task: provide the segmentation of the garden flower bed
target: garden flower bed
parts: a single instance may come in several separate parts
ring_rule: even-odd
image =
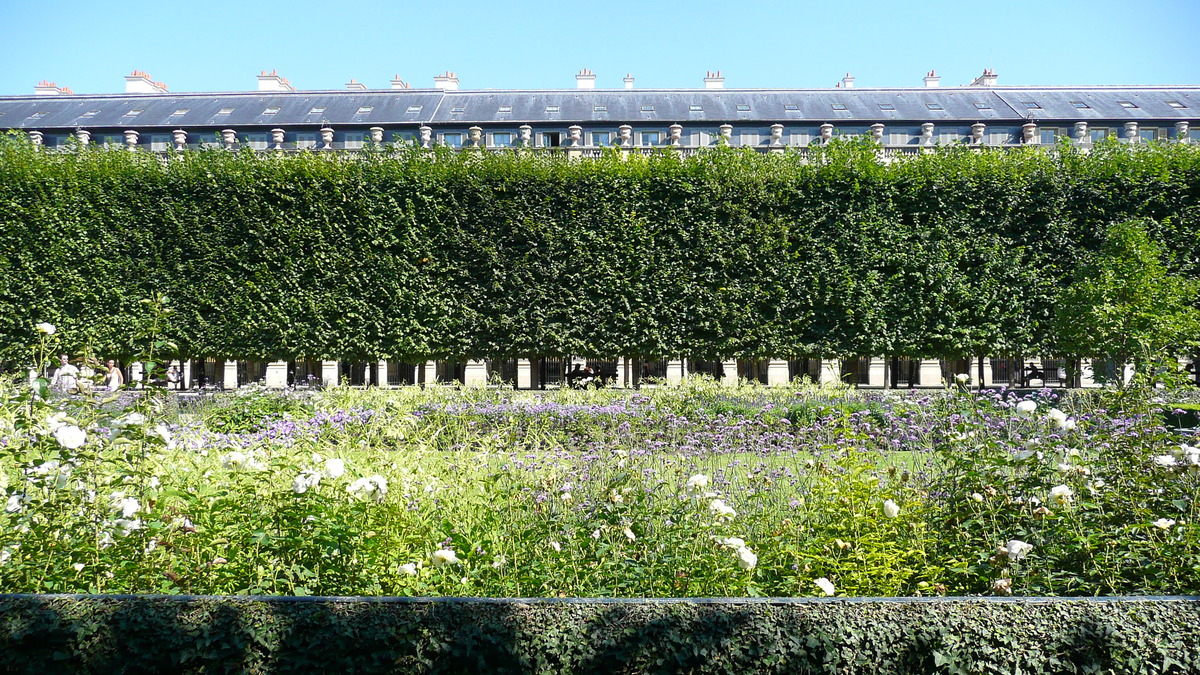
[[[0,515],[0,591],[38,593],[130,593],[377,596],[583,597],[1011,596],[1184,595],[1200,593],[1200,448],[1194,429],[1167,428],[1151,402],[1119,392],[1058,399],[1055,393],[970,392],[869,393],[801,387],[772,390],[694,382],[683,387],[645,390],[534,393],[489,389],[328,390],[308,397],[254,390],[182,410],[163,394],[137,393],[106,401],[84,398],[35,399],[26,389],[8,386],[0,414],[0,479],[5,507]]]

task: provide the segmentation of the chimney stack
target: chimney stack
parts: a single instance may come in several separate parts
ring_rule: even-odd
[[[631,74],[627,73],[627,74],[623,80],[625,89],[630,90],[634,88],[634,83],[635,79]]]
[[[841,81],[841,86],[844,88],[853,88],[855,79],[850,73],[847,73]]]
[[[363,83],[356,82],[353,78],[345,85],[347,90],[352,91],[367,91],[367,86]]]
[[[994,69],[985,68],[982,74],[972,81],[969,86],[992,87],[996,85],[998,77],[995,73]]]
[[[283,91],[295,91],[295,88],[289,83],[287,79],[279,76],[276,70],[272,70],[269,74],[264,70],[257,76],[258,82],[258,91],[278,92]]]
[[[59,88],[56,83],[43,80],[36,85],[34,89],[35,95],[42,96],[52,96],[70,94],[74,93],[67,87],[63,87]]]
[[[595,89],[596,76],[593,72],[585,68],[576,75],[577,89]]]
[[[924,79],[925,88],[932,88],[939,87],[940,77],[936,75],[936,71],[931,69]]]
[[[709,70],[704,79],[705,89],[723,89],[724,85],[724,78],[719,70],[715,72]]]
[[[459,87],[459,80],[455,73],[451,71],[448,71],[443,74],[434,77],[434,86],[436,89],[447,90],[457,90]]]
[[[408,83],[403,80],[399,78],[397,73],[391,81],[391,89],[409,89],[410,87]]]
[[[135,70],[130,75],[125,77],[126,83],[126,93],[168,93],[167,87],[164,83],[152,81],[152,80],[147,72]]]

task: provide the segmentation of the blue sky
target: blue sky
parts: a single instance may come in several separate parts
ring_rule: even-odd
[[[634,74],[638,88],[700,87],[706,70],[722,70],[728,87],[830,87],[849,71],[859,86],[920,86],[926,71],[936,68],[944,86],[966,84],[987,66],[996,69],[1000,84],[1200,84],[1200,0],[1053,0],[1009,5],[943,1],[764,2],[759,0],[668,2],[621,0],[591,4],[534,0],[522,3],[459,2],[267,2],[215,0],[199,3],[132,0],[118,4],[57,0],[32,3],[0,0],[0,13],[6,26],[0,45],[0,95],[31,94],[37,81],[47,79],[80,93],[124,92],[124,76],[136,68],[167,84],[172,92],[253,90],[259,71],[276,69],[300,89],[340,89],[352,78],[373,88],[386,88],[396,73],[415,87],[431,87],[433,76],[449,69],[458,73],[462,88],[574,88],[574,74],[586,66],[597,74],[597,86],[619,88],[626,72]]]

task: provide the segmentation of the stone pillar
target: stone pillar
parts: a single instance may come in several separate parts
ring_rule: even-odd
[[[767,378],[767,386],[782,386],[787,385],[790,381],[788,360],[771,359],[768,361]]]
[[[822,359],[820,364],[819,383],[823,386],[840,382],[840,361],[836,359]]]
[[[517,364],[517,389],[533,389],[535,380],[535,369],[534,362],[529,359],[518,359]]]
[[[137,389],[144,388],[145,373],[144,364],[139,361],[135,361],[130,365],[129,370],[130,375],[128,384]]]
[[[983,381],[977,384],[982,387],[989,388],[994,387],[993,372],[989,357],[981,357],[980,360],[983,371]],[[976,372],[973,377],[978,374]]]
[[[193,373],[192,375],[194,361],[190,360],[184,360],[179,362],[180,364],[181,376],[181,381],[183,389],[188,390],[192,389]]]
[[[28,136],[31,143],[35,146],[42,146],[44,138],[42,131],[33,130],[28,132]]]
[[[738,372],[738,365],[736,360],[727,360],[722,361],[723,375],[721,379],[721,383],[726,386],[735,386],[739,383]]]
[[[869,382],[867,386],[872,387],[883,388],[887,386],[887,378],[886,367],[888,363],[888,359],[884,358],[871,358],[869,366]]]
[[[237,142],[237,132],[232,129],[225,129],[220,132],[222,137],[222,142],[226,150],[232,150]]]
[[[340,385],[340,362],[336,361],[321,361],[321,380],[324,387],[335,387]]]
[[[1174,124],[1175,130],[1175,138],[1178,142],[1185,143],[1190,143],[1190,125],[1189,121],[1179,121]]]
[[[319,131],[322,143],[321,149],[328,150],[332,150],[333,146],[334,130],[329,127],[322,127]]]
[[[237,389],[239,385],[238,380],[237,361],[223,361],[223,388],[227,390]]]
[[[435,384],[439,382],[438,369],[438,362],[434,360],[431,360],[424,363],[423,368],[423,382],[426,384]]]
[[[287,361],[274,361],[269,363],[266,368],[264,379],[265,386],[269,388],[287,388]]]
[[[677,385],[681,384],[685,373],[685,361],[681,360],[669,360],[666,373],[666,383],[672,385]]]
[[[1098,386],[1095,377],[1094,364],[1092,359],[1080,359],[1080,365],[1079,382],[1081,388],[1094,388]]]
[[[939,388],[948,384],[942,382],[942,375],[940,361],[936,359],[921,359],[919,366],[919,380],[921,388]]]
[[[136,147],[139,139],[139,133],[135,130],[124,130],[125,144],[130,151],[136,151]]]
[[[377,377],[376,379],[378,386],[383,387],[388,386],[388,360],[380,360],[376,365],[376,373]]]
[[[281,128],[271,129],[272,142],[273,144],[272,148],[276,150],[282,150],[285,137],[285,130]]]
[[[90,142],[91,132],[87,130],[83,129],[78,129],[75,133],[76,137],[79,141],[82,146],[87,146]]]
[[[186,149],[187,141],[187,133],[185,130],[177,129],[172,132],[173,140],[176,150],[181,151]]]
[[[487,374],[486,363],[482,360],[470,360],[466,362],[464,370],[464,385],[470,387],[483,387],[487,385]]]
[[[625,357],[621,357],[616,360],[616,378],[611,385],[617,388],[625,388],[629,386],[630,378],[629,359]]]

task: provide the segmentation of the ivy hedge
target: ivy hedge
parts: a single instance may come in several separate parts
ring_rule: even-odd
[[[656,601],[282,598],[190,598],[173,596],[0,596],[0,672],[136,673],[140,672],[569,673],[915,673],[1193,673],[1200,670],[1200,598],[963,600]]]
[[[866,141],[838,143],[809,156],[715,150],[681,158],[674,153],[577,161],[542,154],[375,150],[360,154],[193,151],[168,157],[93,148],[54,154],[12,137],[0,149],[0,361],[25,361],[36,321],[58,324],[67,348],[89,347],[108,356],[131,353],[130,327],[140,320],[143,298],[165,293],[175,310],[168,331],[184,355],[236,358],[516,358],[536,355],[737,357],[884,354],[919,357],[1056,353],[1050,322],[1055,295],[1112,221],[1149,217],[1152,234],[1171,252],[1171,271],[1200,278],[1200,147],[1172,142],[1133,148],[1112,142],[1085,154],[1063,146],[1052,152],[945,150],[885,165]]]

